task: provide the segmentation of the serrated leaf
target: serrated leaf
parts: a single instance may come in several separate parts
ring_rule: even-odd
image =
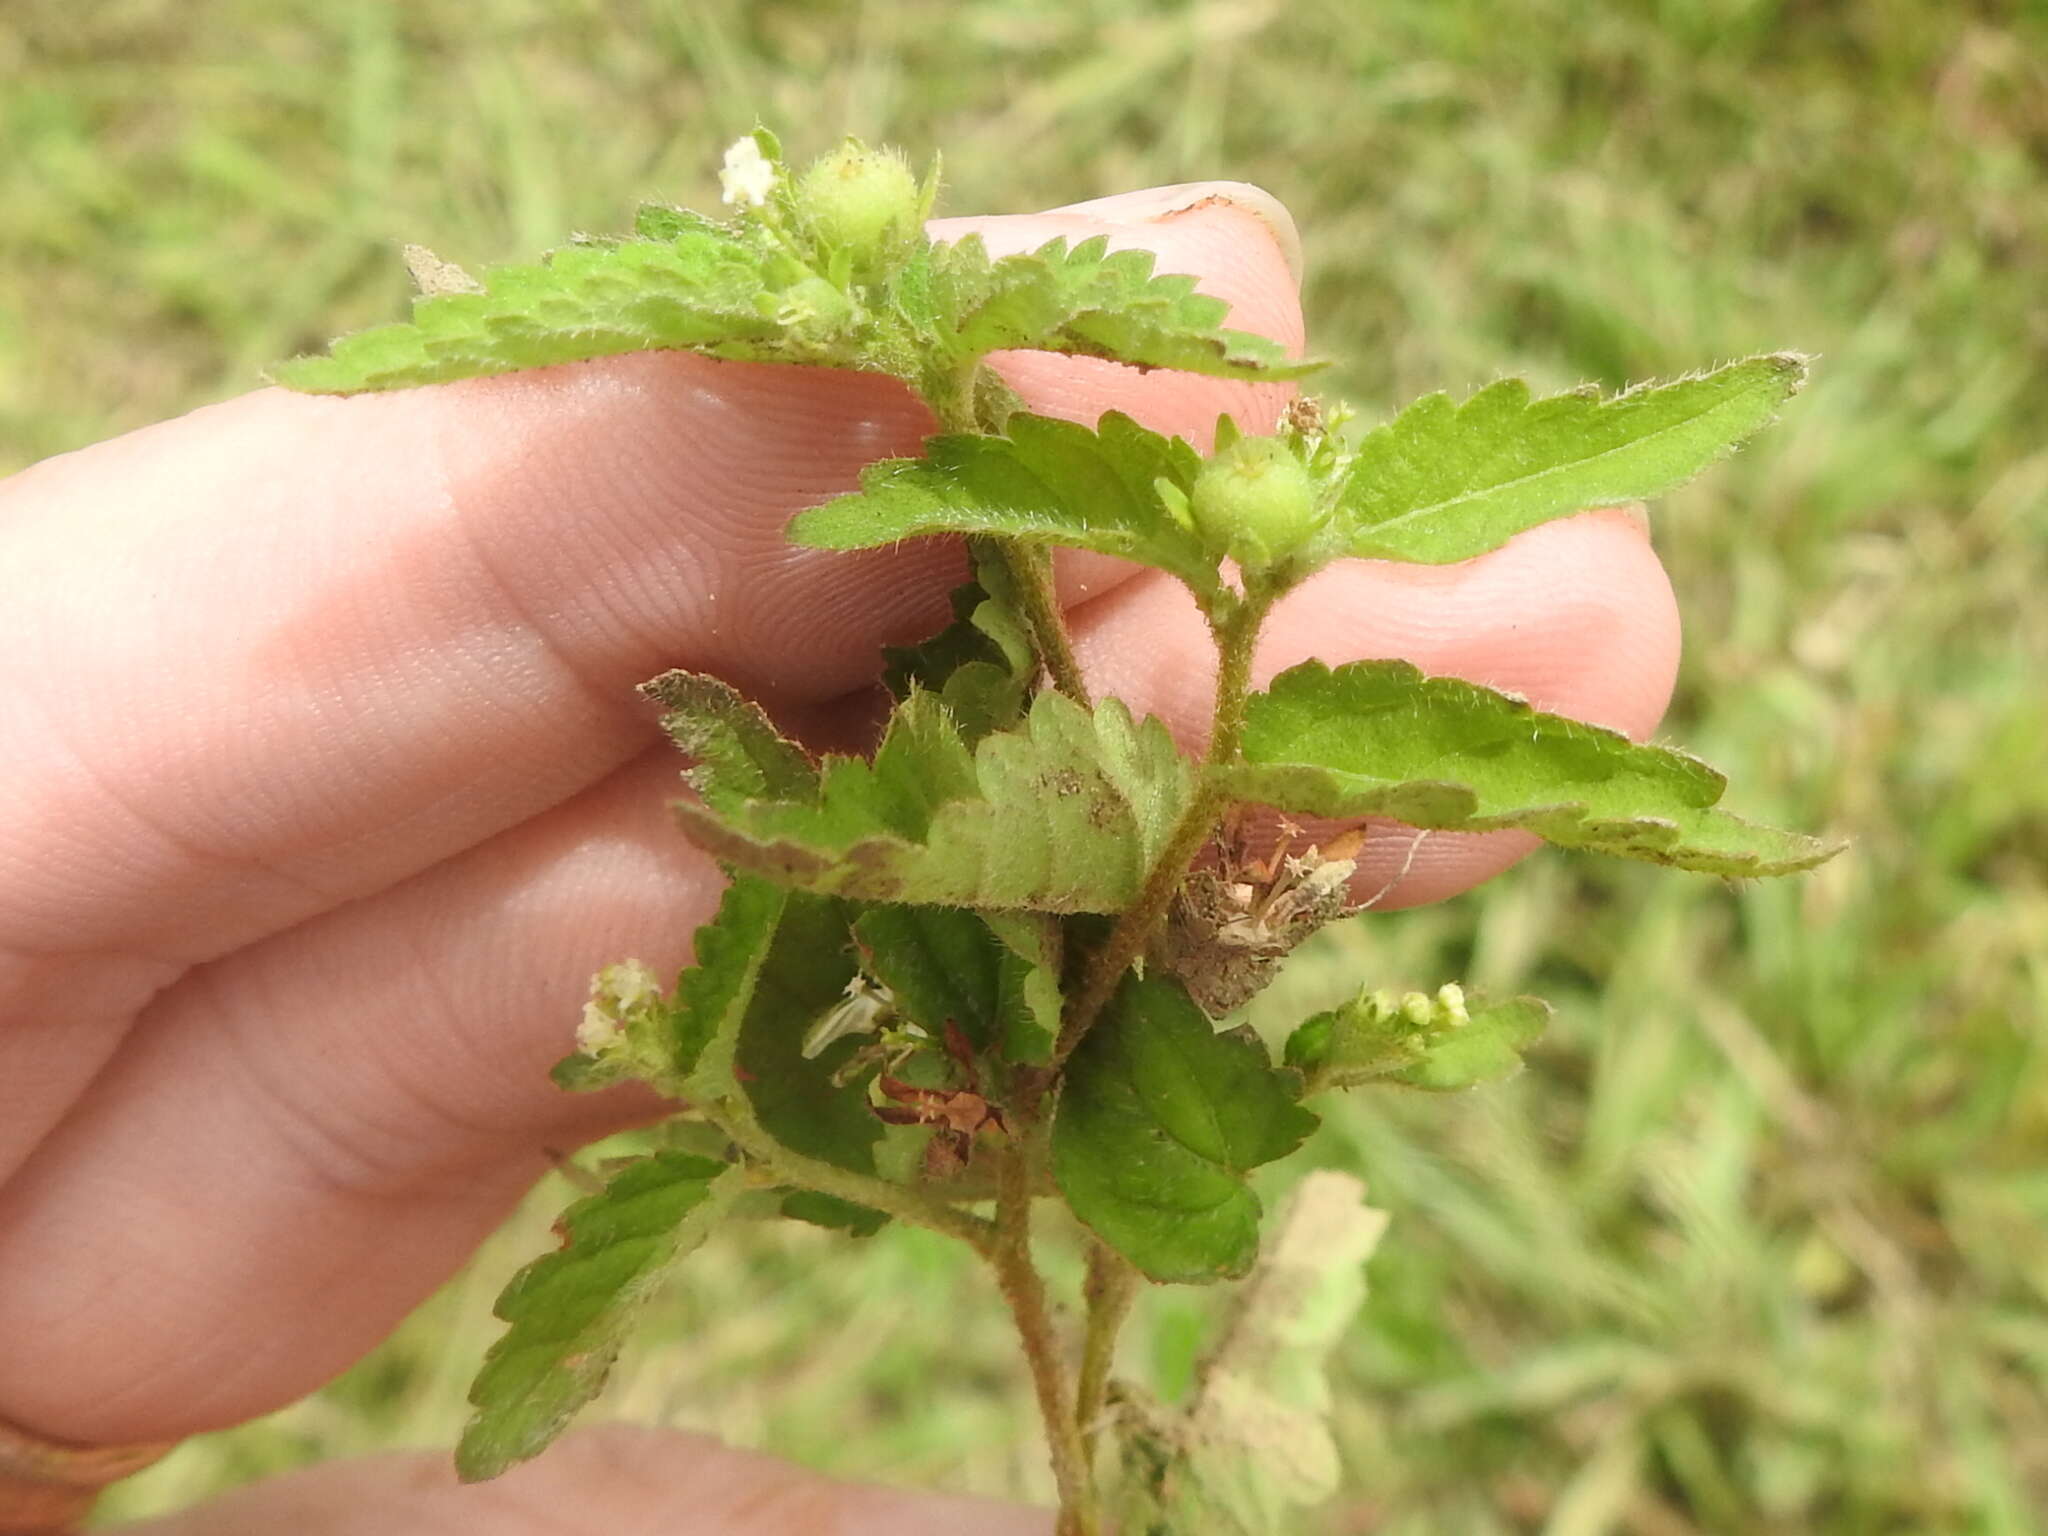
[[[1431,1091],[1455,1091],[1512,1075],[1521,1068],[1523,1053],[1540,1037],[1550,1018],[1550,1006],[1533,996],[1492,1001],[1451,986],[1435,994],[1364,991],[1346,1004],[1305,1021],[1288,1039],[1284,1060],[1306,1076],[1309,1093],[1388,1081]]]
[[[703,675],[674,669],[640,685],[639,692],[663,706],[662,725],[674,742],[699,765],[684,776],[710,802],[738,804],[757,799],[805,800],[816,796],[818,771],[803,750],[782,737],[760,708],[723,683]]]
[[[641,239],[673,243],[688,235],[703,235],[746,242],[744,236],[731,226],[692,211],[668,204],[649,202],[640,205],[635,214],[634,235]]]
[[[1518,533],[1556,517],[1655,496],[1678,486],[1770,422],[1805,377],[1805,358],[1773,353],[1665,384],[1645,384],[1605,401],[1589,389],[1533,400],[1526,384],[1513,378],[1490,385],[1455,407],[1444,393],[1424,398],[1362,440],[1338,496],[1328,538],[1349,555],[1430,563],[1463,561],[1497,547]]]
[[[668,240],[634,240],[563,247],[538,264],[501,266],[485,273],[482,291],[423,297],[414,304],[412,320],[357,332],[335,341],[327,355],[296,358],[273,369],[276,381],[295,390],[343,394],[422,385],[648,350],[686,349],[718,357],[823,362],[846,349],[821,346],[775,316],[775,299],[795,274],[776,270],[776,256],[709,221],[698,221]]]
[[[1295,1074],[1273,1066],[1262,1043],[1237,1032],[1219,1034],[1178,983],[1163,977],[1128,977],[1066,1067],[1051,1137],[1053,1176],[1076,1216],[1147,1276],[1160,1282],[1203,1282],[1245,1274],[1258,1252],[1260,1203],[1244,1181],[1249,1170],[1291,1152],[1319,1122],[1297,1103],[1301,1084]]]
[[[1006,422],[1005,436],[945,435],[928,440],[926,458],[882,461],[863,470],[860,489],[797,515],[788,532],[793,542],[813,548],[844,550],[886,546],[906,539],[946,534],[982,534],[1094,550],[1165,569],[1204,594],[1216,589],[1216,561],[1195,533],[1169,511],[1157,487],[1161,479],[1186,491],[1201,466],[1200,456],[1185,441],[1152,432],[1120,412],[1108,412],[1094,428],[1020,412]]]
[[[1101,239],[989,261],[977,237],[936,249],[920,236],[886,251],[797,250],[750,209],[725,222],[657,203],[640,208],[632,237],[582,236],[536,263],[495,267],[476,285],[439,286],[414,305],[411,321],[379,326],[337,339],[326,355],[295,358],[272,370],[278,383],[309,392],[344,394],[429,384],[647,350],[680,349],[717,357],[858,368],[894,374],[934,399],[951,399],[961,371],[998,347],[1025,347],[1238,378],[1292,378],[1310,370],[1267,338],[1221,326],[1227,305],[1194,292],[1193,278],[1154,275],[1150,252],[1106,253]],[[784,179],[773,200],[785,225],[797,214]]]
[[[991,261],[979,236],[970,234],[956,243],[932,247],[902,285],[900,302],[907,320],[940,347],[939,368],[961,364],[998,350],[1027,349],[1100,357],[1144,368],[1165,368],[1223,377],[1291,380],[1321,365],[1289,359],[1281,346],[1267,337],[1223,327],[1229,305],[1197,291],[1194,277],[1155,273],[1155,254],[1138,248],[1110,253],[1102,235],[1071,245],[1064,239]]]
[[[884,904],[868,909],[854,924],[854,936],[866,956],[865,970],[893,992],[896,1009],[936,1039],[943,1039],[946,1025],[953,1022],[978,1051],[999,1042],[1002,1030],[1002,945],[978,915],[959,908]]]
[[[603,1387],[634,1313],[675,1263],[698,1245],[739,1188],[742,1173],[728,1165],[678,1152],[658,1152],[625,1168],[601,1193],[573,1204],[561,1218],[564,1246],[521,1270],[501,1295],[496,1310],[510,1330],[492,1346],[469,1394],[477,1410],[460,1441],[456,1463],[464,1482],[491,1478],[542,1450]]]
[[[1248,701],[1242,763],[1223,774],[1230,794],[1287,811],[1336,817],[1386,816],[1420,828],[1459,831],[1523,828],[1559,845],[1729,876],[1780,875],[1813,867],[1839,851],[1812,838],[1753,824],[1714,808],[1726,785],[1722,776],[1697,759],[1669,749],[1634,743],[1618,732],[1535,710],[1520,699],[1453,678],[1425,676],[1405,661],[1372,661],[1332,669],[1317,661],[1290,668]]]
[[[676,992],[679,1058],[688,1057],[687,1096],[698,1102],[722,1101],[743,1109],[764,1132],[795,1152],[862,1172],[871,1172],[882,1131],[857,1088],[839,1086],[832,1078],[861,1043],[850,1037],[808,1059],[801,1052],[811,1025],[841,1000],[858,967],[846,905],[741,874],[731,883],[713,923],[698,931],[696,964],[683,975]]]
[[[1123,910],[1132,900],[1188,801],[1193,772],[1159,721],[1134,722],[1119,701],[1106,700],[1092,712],[1055,693],[1040,694],[1022,727],[985,736],[971,751],[940,701],[920,692],[898,708],[873,762],[845,757],[826,761],[815,798],[737,801],[707,758],[693,781],[703,798],[675,806],[687,835],[719,859],[803,889],[876,901],[1066,912]]]
[[[693,963],[679,977],[671,1011],[674,1022],[674,1070],[683,1077],[695,1072],[707,1046],[718,1036],[728,1020],[750,997],[785,905],[786,893],[767,882],[743,876],[729,883],[713,921],[697,929],[693,941]]]
[[[857,1086],[837,1084],[833,1077],[863,1043],[856,1037],[842,1039],[810,1059],[801,1054],[810,1025],[840,1001],[858,968],[844,903],[788,890],[774,932],[742,1008],[728,1013],[726,1027],[732,1031],[732,1070],[760,1128],[790,1150],[842,1167],[872,1173],[882,1130]]]

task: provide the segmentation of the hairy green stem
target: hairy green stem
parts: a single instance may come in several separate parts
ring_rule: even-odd
[[[1001,1290],[1012,1313],[1029,1367],[1045,1428],[1060,1505],[1057,1536],[1101,1536],[1100,1514],[1089,1460],[1068,1392],[1067,1373],[1060,1341],[1053,1326],[1042,1279],[1034,1263],[1030,1246],[1031,1179],[1023,1140],[1000,1153],[994,1245],[987,1251]]]
[[[1058,601],[1049,551],[1018,540],[989,536],[979,542],[1001,563],[1015,592],[1041,665],[1058,691],[1085,707],[1091,702]],[[979,357],[967,360],[927,386],[926,400],[945,432],[971,434],[1002,431],[1002,411],[985,414],[982,407],[990,399],[1014,398],[999,386],[985,391],[985,365]]]
[[[988,1255],[999,1243],[995,1224],[925,1194],[878,1177],[848,1169],[789,1150],[761,1131],[745,1109],[722,1104],[704,1111],[744,1153],[786,1183],[848,1201],[955,1238]]]
[[[1014,540],[990,538],[988,542],[1005,566],[1029,627],[1040,662],[1057,690],[1085,708],[1091,701],[1058,600],[1054,582],[1050,552]]]
[[[1052,1057],[1051,1072],[1057,1074],[1093,1026],[1129,968],[1138,960],[1167,916],[1188,869],[1210,836],[1229,799],[1213,771],[1235,761],[1240,750],[1252,658],[1258,632],[1278,593],[1257,590],[1240,599],[1230,595],[1211,615],[1211,630],[1218,649],[1218,675],[1209,745],[1194,793],[1131,906],[1122,913],[1103,944],[1087,961],[1079,986],[1069,1006]]]
[[[1143,1284],[1139,1270],[1101,1241],[1090,1242],[1085,1293],[1088,1308],[1082,1360],[1076,1392],[1075,1417],[1086,1453],[1092,1458],[1102,1427],[1117,1339]]]

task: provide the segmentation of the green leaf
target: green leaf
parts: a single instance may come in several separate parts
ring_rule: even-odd
[[[1523,1053],[1543,1034],[1552,1010],[1534,996],[1495,1001],[1467,996],[1453,984],[1432,996],[1415,991],[1398,997],[1387,991],[1364,991],[1345,1005],[1307,1020],[1289,1037],[1284,1060],[1307,1077],[1309,1093],[1376,1082],[1391,1082],[1434,1091],[1454,1091],[1511,1075],[1521,1068]]]
[[[990,911],[980,916],[1004,946],[999,962],[998,1012],[1002,1022],[1001,1042],[1003,1058],[1014,1063],[1040,1065],[1048,1063],[1061,1025],[1064,1001],[1060,983],[1065,946],[1062,924],[1047,914],[1024,911]]]
[[[1487,386],[1456,407],[1444,393],[1426,397],[1362,440],[1339,493],[1329,537],[1343,554],[1440,564],[1472,558],[1545,521],[1592,507],[1612,506],[1660,494],[1681,484],[1767,424],[1805,379],[1806,359],[1794,354],[1771,354],[1665,384],[1643,385],[1606,401],[1589,388],[1533,401],[1525,382],[1510,379]]]
[[[808,547],[841,550],[881,547],[907,539],[945,534],[981,534],[1095,550],[1165,569],[1205,595],[1217,587],[1217,559],[1169,509],[1158,488],[1161,481],[1187,492],[1201,466],[1200,456],[1185,441],[1155,433],[1119,412],[1108,412],[1095,428],[1021,412],[1007,420],[1004,436],[942,435],[927,441],[927,458],[882,461],[863,470],[860,489],[797,515],[788,529],[791,541]]]
[[[703,675],[673,669],[641,685],[639,691],[663,707],[662,725],[681,750],[699,762],[685,777],[708,802],[738,804],[757,799],[806,799],[814,796],[819,782],[816,768],[802,749],[782,738],[760,708],[723,683]]]
[[[1011,727],[1023,716],[1039,668],[1028,626],[1019,613],[1001,562],[978,557],[976,579],[955,589],[951,595],[954,618],[946,629],[916,648],[885,648],[885,685],[900,702],[917,688],[936,693],[948,707],[970,746],[991,731]]]
[[[855,923],[854,936],[867,957],[866,972],[891,989],[897,1010],[922,1027],[935,1040],[943,1039],[946,1023],[955,1023],[976,1050],[985,1050],[1000,1040],[1004,1023],[1002,1012],[1002,944],[977,915],[955,907],[881,905],[869,909]]]
[[[686,349],[718,357],[825,362],[847,351],[777,317],[778,296],[799,276],[791,264],[733,229],[697,219],[679,226],[673,238],[565,246],[538,264],[502,266],[486,272],[480,293],[449,293],[416,300],[411,321],[372,328],[336,340],[327,356],[297,358],[274,369],[276,381],[295,390],[343,394],[428,384],[653,349]]]
[[[1405,661],[1375,661],[1330,668],[1317,661],[1290,668],[1248,701],[1242,763],[1224,772],[1228,790],[1238,798],[1294,812],[1337,817],[1386,816],[1419,828],[1460,831],[1524,828],[1556,844],[1729,876],[1775,876],[1814,867],[1839,850],[1810,838],[1756,825],[1714,808],[1726,785],[1722,776],[1690,755],[1632,742],[1618,732],[1535,710],[1520,699],[1453,678],[1426,677]]]
[[[695,1072],[706,1049],[750,997],[784,909],[787,894],[771,883],[743,876],[729,883],[713,921],[697,929],[693,941],[693,964],[681,975],[674,993],[674,1070],[683,1077]]]
[[[496,1305],[497,1315],[512,1326],[491,1348],[469,1394],[477,1412],[462,1436],[456,1462],[464,1482],[491,1478],[543,1449],[602,1388],[635,1311],[677,1261],[696,1247],[739,1189],[741,1171],[721,1163],[676,1152],[658,1152],[617,1174],[603,1192],[573,1204],[561,1219],[564,1247],[529,1265],[513,1278]]]
[[[1321,365],[1289,359],[1282,347],[1267,337],[1222,327],[1229,305],[1197,291],[1194,277],[1155,273],[1154,253],[1137,248],[1110,253],[1103,235],[1070,245],[1061,237],[1035,250],[991,260],[978,234],[934,248],[905,276],[899,301],[907,320],[939,349],[938,368],[959,365],[998,350],[1027,349],[1100,357],[1143,368],[1164,368],[1222,377],[1289,379],[1303,376]]]
[[[857,1088],[839,1086],[832,1079],[861,1042],[848,1037],[809,1060],[802,1055],[804,1038],[815,1021],[841,1000],[857,969],[847,906],[742,874],[733,880],[714,922],[697,933],[697,963],[678,984],[679,1056],[687,1054],[692,1069],[685,1090],[693,1102],[723,1102],[749,1115],[762,1131],[793,1151],[860,1172],[874,1171],[874,1150],[883,1133]]]
[[[1092,712],[1055,693],[1040,694],[1022,728],[986,735],[971,752],[939,699],[919,692],[897,709],[873,762],[843,757],[826,761],[815,797],[745,800],[720,778],[719,764],[707,758],[692,781],[702,799],[677,803],[677,814],[688,836],[719,859],[803,889],[864,899],[928,905],[1114,912],[1130,905],[1192,792],[1192,771],[1157,720],[1135,723],[1119,701],[1106,700]]]
[[[932,247],[918,228],[842,248],[815,228],[778,164],[771,209],[744,208],[728,222],[657,204],[642,205],[631,237],[581,237],[537,263],[494,267],[480,284],[432,281],[406,321],[338,338],[327,355],[294,358],[273,370],[278,383],[304,391],[345,394],[442,382],[647,350],[680,349],[717,357],[856,368],[897,375],[935,401],[952,399],[962,373],[993,349],[1023,347],[1238,378],[1289,379],[1311,370],[1267,338],[1222,327],[1227,305],[1194,292],[1194,278],[1154,275],[1150,252],[1107,253],[1102,238],[1069,248],[1064,241],[991,263],[977,236],[948,247]]]
[[[1244,1275],[1257,1255],[1260,1202],[1244,1182],[1246,1173],[1295,1149],[1318,1121],[1297,1103],[1301,1084],[1295,1073],[1273,1067],[1262,1043],[1239,1032],[1218,1034],[1179,984],[1163,977],[1128,977],[1066,1067],[1051,1138],[1054,1177],[1077,1217],[1151,1279],[1163,1282],[1201,1282]]]
[[[735,238],[736,232],[733,227],[690,210],[662,203],[648,202],[639,206],[634,219],[634,235],[640,239],[672,243],[692,234],[729,239]]]
[[[858,1088],[838,1084],[833,1077],[864,1042],[852,1036],[838,1041],[812,1059],[802,1056],[804,1038],[813,1022],[840,1001],[858,968],[845,905],[837,901],[789,890],[772,938],[742,1008],[728,1015],[727,1027],[733,1031],[732,1070],[761,1128],[790,1150],[845,1168],[872,1173],[882,1130]]]

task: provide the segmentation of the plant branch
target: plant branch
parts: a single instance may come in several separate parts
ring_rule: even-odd
[[[1032,634],[1039,659],[1057,690],[1085,708],[1092,703],[1057,599],[1050,552],[1013,540],[990,537],[989,543],[1005,566]]]
[[[1101,1241],[1090,1242],[1085,1292],[1088,1308],[1084,1347],[1076,1394],[1075,1416],[1085,1452],[1092,1458],[1102,1426],[1117,1339],[1141,1287],[1142,1277],[1137,1269]]]
[[[1261,589],[1240,597],[1227,593],[1211,615],[1211,630],[1218,649],[1218,677],[1209,744],[1194,794],[1149,873],[1134,903],[1122,913],[1100,948],[1088,959],[1080,984],[1070,1004],[1051,1060],[1052,1075],[1061,1069],[1098,1018],[1126,972],[1143,953],[1167,914],[1192,862],[1209,839],[1228,800],[1212,770],[1235,762],[1240,749],[1251,664],[1257,633],[1279,592]]]
[[[1037,657],[1057,690],[1086,708],[1091,703],[1058,601],[1053,581],[1051,553],[1018,540],[990,536],[982,542],[1005,570],[1031,633]],[[1001,433],[1006,412],[999,402],[1012,398],[977,357],[965,361],[933,383],[926,398],[944,432],[970,434]]]
[[[1029,1366],[1045,1429],[1061,1506],[1056,1536],[1100,1536],[1100,1519],[1089,1460],[1068,1394],[1066,1365],[1050,1315],[1042,1279],[1033,1262],[1030,1247],[1030,1176],[1022,1140],[1000,1152],[994,1245],[987,1251],[1004,1297],[1011,1310]]]
[[[955,1238],[988,1255],[997,1245],[997,1227],[986,1219],[961,1210],[917,1190],[807,1156],[780,1145],[759,1128],[749,1113],[723,1102],[716,1106],[705,1106],[705,1112],[746,1155],[789,1184],[848,1201]]]

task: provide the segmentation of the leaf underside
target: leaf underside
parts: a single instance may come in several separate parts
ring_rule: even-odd
[[[1338,494],[1332,535],[1349,555],[1430,563],[1456,562],[1488,551],[1541,522],[1591,507],[1612,506],[1661,494],[1682,483],[1767,424],[1805,378],[1805,359],[1793,354],[1771,354],[1668,383],[1644,385],[1605,401],[1589,389],[1533,400],[1525,382],[1509,378],[1484,388],[1458,406],[1442,393],[1424,398],[1361,441]]]
[[[1260,1203],[1244,1181],[1249,1170],[1292,1152],[1318,1121],[1299,1105],[1299,1076],[1272,1065],[1263,1045],[1236,1032],[1219,1034],[1178,983],[1164,978],[1131,976],[1125,982],[1067,1066],[1051,1134],[1053,1177],[1077,1217],[1150,1278],[1163,1282],[1206,1282],[1247,1273],[1258,1251]]]
[[[809,1060],[802,1055],[803,1040],[811,1025],[841,1000],[858,967],[845,904],[799,891],[785,891],[775,928],[744,1004],[728,1013],[733,1073],[760,1128],[793,1152],[862,1173],[872,1173],[883,1128],[869,1110],[857,1080],[841,1086],[833,1077],[863,1042],[847,1036]],[[702,1072],[696,1081],[700,1089],[710,1086]]]
[[[849,368],[893,374],[934,399],[947,394],[958,372],[997,348],[1044,350],[1228,377],[1286,380],[1312,370],[1268,338],[1223,327],[1227,304],[1194,292],[1194,278],[1155,274],[1149,251],[1108,252],[1101,238],[1070,245],[1063,239],[991,262],[976,236],[945,247],[918,242],[868,279],[832,278],[832,253],[795,251],[747,216],[721,223],[678,209],[643,207],[633,237],[584,238],[533,263],[493,267],[480,282],[442,285],[416,299],[411,318],[339,337],[326,355],[296,357],[272,369],[277,383],[306,392],[347,394],[432,384],[651,350],[685,350],[717,358]]]
[[[746,800],[725,783],[725,759],[706,755],[688,777],[701,796],[675,806],[686,834],[716,857],[789,886],[874,901],[1056,912],[1120,912],[1135,896],[1191,794],[1192,771],[1158,721],[1134,722],[1119,701],[1106,700],[1092,713],[1056,693],[1040,694],[1021,728],[987,734],[972,749],[938,698],[919,692],[897,710],[874,761],[838,757],[825,763],[813,796]],[[741,755],[737,767],[751,774],[752,755]]]
[[[1454,678],[1427,677],[1405,661],[1372,661],[1332,669],[1317,661],[1291,668],[1248,702],[1241,764],[1225,773],[1230,792],[1242,799],[1300,813],[1336,817],[1385,816],[1419,828],[1451,831],[1530,830],[1551,843],[1727,876],[1779,875],[1814,867],[1838,850],[1814,839],[1750,823],[1715,808],[1726,781],[1703,762],[1670,749],[1634,743],[1618,732],[1535,710],[1522,700]]]
[[[1192,1402],[1164,1437],[1164,1466],[1133,1457],[1143,1484],[1123,1521],[1127,1529],[1201,1532],[1205,1536],[1264,1536],[1298,1526],[1304,1508],[1322,1503],[1338,1490],[1343,1464],[1330,1427],[1329,1357],[1355,1318],[1366,1291],[1364,1265],[1385,1230],[1387,1216],[1364,1203],[1364,1186],[1346,1174],[1324,1170],[1307,1175],[1277,1218],[1257,1267],[1237,1293],[1221,1336],[1209,1352]]]
[[[1180,274],[1157,274],[1154,253],[1137,248],[1111,252],[1103,235],[1072,244],[1060,237],[1033,251],[991,259],[978,234],[929,249],[922,260],[913,260],[898,282],[898,302],[915,329],[938,346],[938,365],[962,363],[999,350],[1029,349],[1099,357],[1144,368],[1163,368],[1224,377],[1291,379],[1313,372],[1320,364],[1289,359],[1281,346],[1267,337],[1223,327],[1227,303],[1195,291],[1196,279]]]
[[[1121,412],[1105,413],[1095,429],[1026,412],[1012,415],[1002,436],[943,435],[928,440],[926,458],[882,461],[863,470],[860,489],[797,515],[788,529],[791,541],[808,547],[841,550],[882,547],[908,539],[945,534],[982,534],[1092,550],[1155,565],[1206,591],[1216,587],[1215,556],[1206,555],[1196,535],[1173,519],[1155,486],[1162,479],[1186,491],[1199,470],[1201,458],[1186,441],[1152,432]]]
[[[684,973],[677,989],[688,1099],[725,1106],[791,1152],[858,1172],[874,1173],[884,1130],[868,1109],[861,1087],[869,1073],[834,1082],[862,1041],[849,1035],[807,1059],[802,1046],[812,1025],[841,1000],[859,965],[851,928],[855,915],[844,902],[785,888],[741,872],[730,883],[715,919],[696,933],[696,964]],[[865,1232],[880,1222],[876,1214],[800,1200],[790,1215]]]
[[[696,1246],[736,1193],[741,1174],[729,1165],[677,1152],[659,1152],[617,1173],[605,1190],[570,1207],[561,1220],[565,1245],[522,1269],[497,1302],[497,1315],[512,1325],[487,1354],[469,1397],[477,1410],[456,1451],[458,1471],[465,1482],[491,1478],[542,1450],[602,1387],[635,1313],[674,1264]]]

